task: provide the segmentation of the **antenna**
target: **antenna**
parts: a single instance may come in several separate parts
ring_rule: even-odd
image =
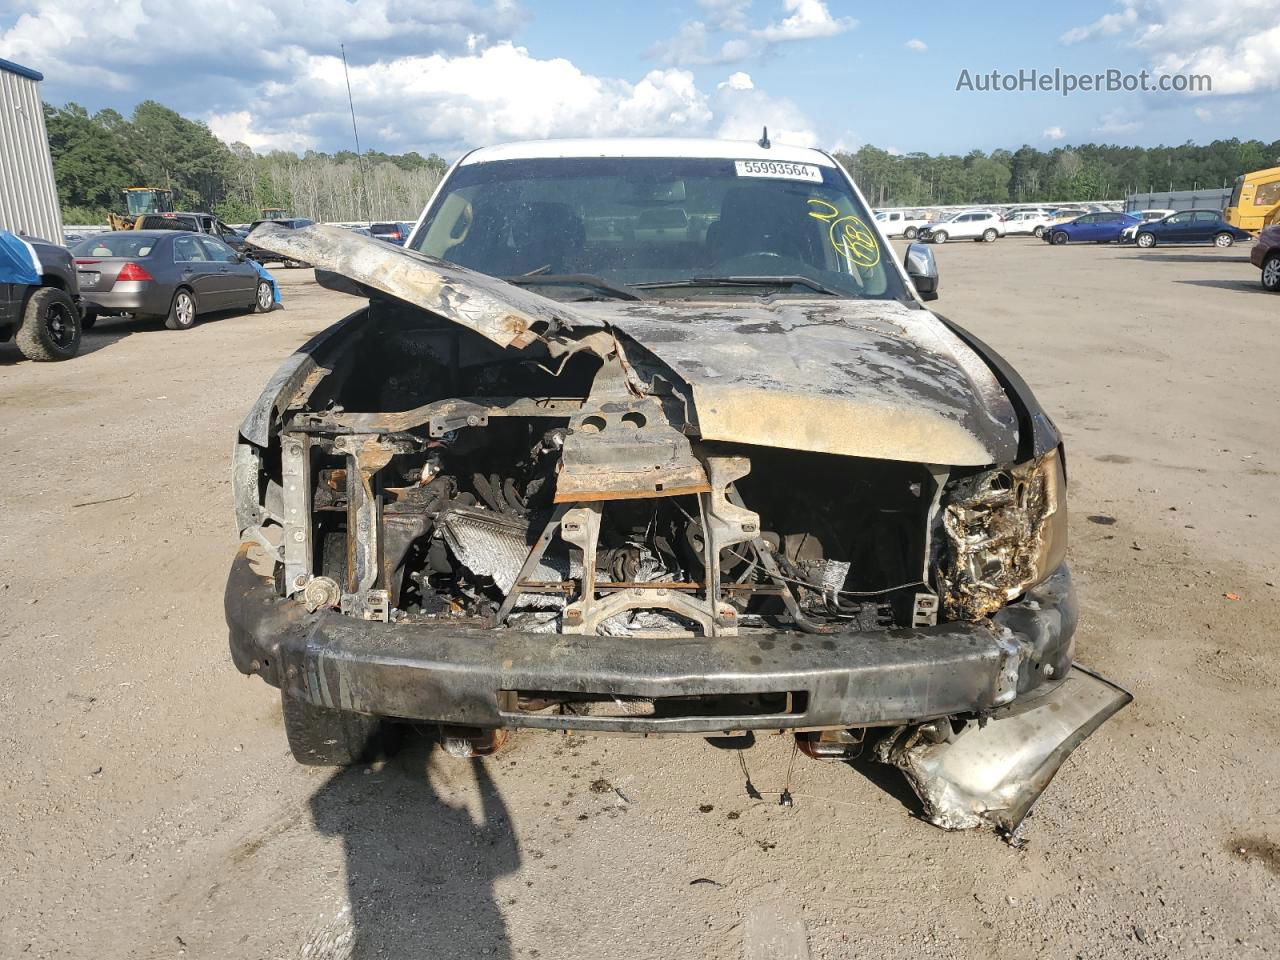
[[[763,129],[762,137],[759,139],[758,144],[762,149],[768,149],[772,146],[768,135],[767,124]]]
[[[360,175],[362,189],[365,195],[366,203],[366,212],[371,214],[368,202],[368,191],[364,167],[364,160],[360,145],[347,62],[345,55],[345,44],[340,44],[341,55],[343,64],[353,128],[353,135],[357,157],[357,165]]]

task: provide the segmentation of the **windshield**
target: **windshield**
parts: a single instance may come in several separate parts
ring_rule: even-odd
[[[80,257],[118,257],[137,258],[149,256],[156,242],[156,237],[128,232],[117,234],[106,234],[87,238],[70,247],[71,254]]]
[[[644,285],[653,294],[655,284],[713,278],[804,277],[816,282],[816,287],[779,281],[780,290],[748,285],[714,286],[716,296],[759,296],[763,292],[795,292],[810,296],[818,289],[845,296],[890,299],[908,296],[886,249],[882,249],[870,217],[838,169],[818,165],[697,158],[550,158],[488,162],[458,167],[441,189],[413,243],[420,252],[495,276],[511,278],[531,274],[525,281],[547,296],[570,296],[568,288],[536,285],[538,276],[589,276],[615,286]],[[686,290],[661,291],[661,295],[689,295]]]

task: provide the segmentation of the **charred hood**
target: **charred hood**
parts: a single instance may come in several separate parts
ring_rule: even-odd
[[[321,281],[335,289],[397,299],[465,327],[501,346],[520,348],[542,341],[558,352],[575,349],[573,342],[605,330],[636,366],[659,371],[690,396],[698,434],[707,439],[882,459],[968,466],[1011,462],[1018,451],[1018,416],[1006,390],[982,358],[927,309],[894,301],[791,297],[561,303],[497,279],[339,228],[323,225],[288,231],[264,224],[248,238],[254,245],[316,266]]]

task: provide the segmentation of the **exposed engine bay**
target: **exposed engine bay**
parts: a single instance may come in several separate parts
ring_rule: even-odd
[[[947,476],[922,465],[696,439],[695,426],[682,416],[688,399],[644,363],[628,364],[631,377],[647,378],[645,397],[630,394],[619,353],[579,351],[558,359],[530,350],[514,355],[427,314],[381,301],[336,370],[314,383],[282,439],[284,526],[282,588],[316,607],[336,607],[361,618],[404,621],[463,620],[539,632],[712,636],[755,627],[820,632],[841,625],[868,631],[937,622],[938,598],[932,587],[933,537],[941,531],[940,484]],[[293,479],[306,484],[306,529],[288,523]],[[311,554],[291,548],[300,532]]]

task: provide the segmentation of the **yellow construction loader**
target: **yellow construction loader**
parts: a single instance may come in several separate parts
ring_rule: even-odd
[[[167,188],[145,187],[130,187],[123,190],[126,214],[108,214],[109,226],[114,230],[134,230],[145,215],[151,214],[168,213],[173,211],[173,191]]]

